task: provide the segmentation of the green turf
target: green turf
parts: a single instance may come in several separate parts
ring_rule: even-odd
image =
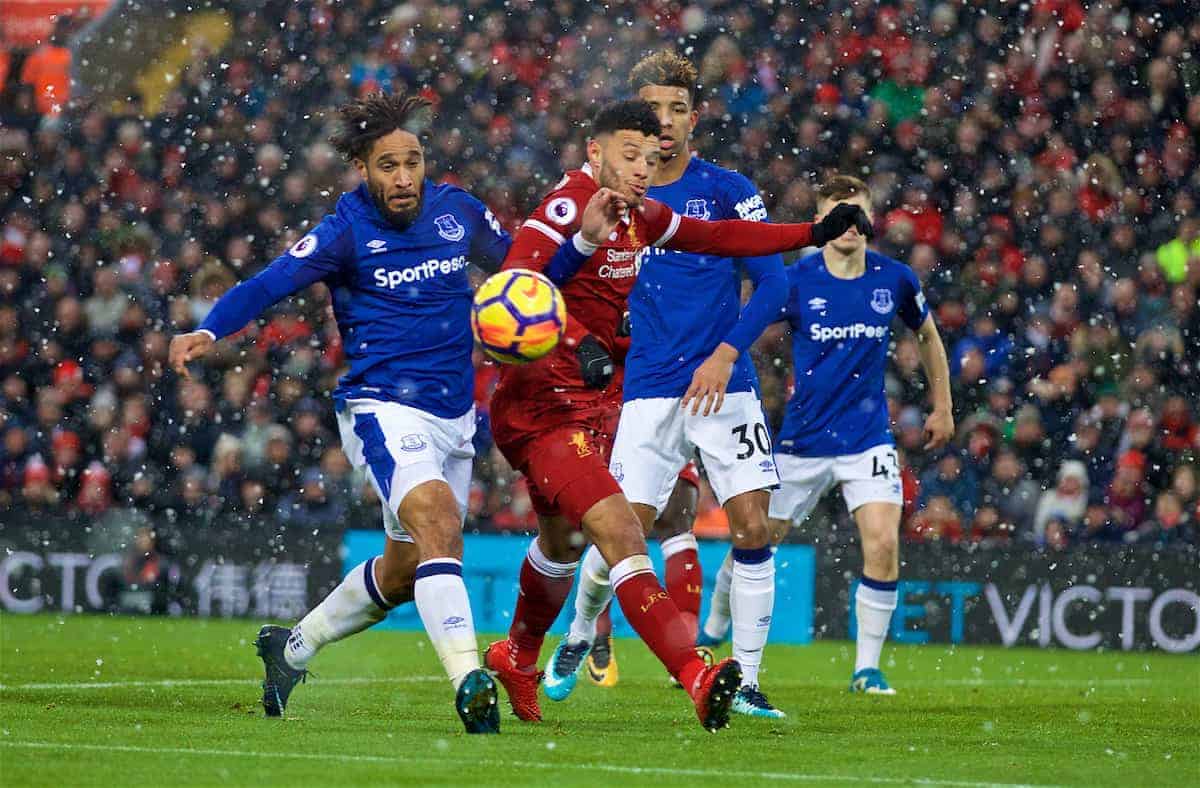
[[[1113,785],[1200,784],[1200,659],[1136,653],[1087,654],[990,648],[888,647],[883,668],[901,694],[892,698],[851,696],[845,691],[853,657],[847,643],[822,643],[806,648],[770,646],[764,684],[774,702],[790,714],[783,722],[735,717],[733,727],[714,735],[702,732],[684,693],[667,687],[663,671],[638,641],[620,641],[617,648],[622,679],[617,689],[600,689],[584,682],[566,704],[543,701],[545,723],[522,724],[506,712],[499,737],[469,737],[461,732],[436,657],[421,635],[374,631],[328,649],[312,665],[317,675],[294,693],[287,720],[265,720],[258,703],[259,664],[251,644],[256,628],[251,622],[5,615],[0,622],[0,784],[11,785],[257,784],[570,785],[822,784],[924,782],[935,785],[1006,783]],[[167,687],[166,679],[192,683]]]

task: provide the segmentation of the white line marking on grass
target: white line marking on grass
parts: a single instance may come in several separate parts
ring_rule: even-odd
[[[74,682],[11,684],[0,684],[0,691],[37,690],[80,690],[126,688],[175,688],[221,686],[260,685],[261,679],[239,678],[227,678],[225,679],[184,679],[140,680],[97,682],[82,681]],[[383,678],[357,677],[343,678],[314,679],[314,684],[319,685],[385,684],[390,683],[425,683],[447,681],[444,676],[427,676],[420,675]]]
[[[597,763],[583,763],[567,764],[556,762],[473,759],[472,764],[521,769],[558,770],[568,766],[581,770],[594,770],[630,775],[722,778],[741,781],[747,778],[780,781],[805,782],[843,782],[856,783],[943,786],[954,788],[1053,788],[1053,786],[918,778],[867,777],[855,775],[811,774],[795,772],[765,772],[695,769],[664,767],[642,767]],[[446,766],[446,758],[401,757],[343,754],[268,752],[203,748],[157,747],[40,742],[22,742],[0,741],[0,745],[14,748],[111,752],[229,757],[300,759],[398,765],[433,764]]]
[[[1005,678],[1001,679],[965,679],[925,680],[910,683],[926,686],[946,685],[953,686],[1020,686],[1024,685],[1037,686],[1107,686],[1146,685],[1154,683],[1154,679],[1146,678],[1079,678],[1075,679],[1065,678]]]
[[[258,685],[261,680],[248,678],[227,678],[223,679],[178,679],[110,681],[42,682],[18,684],[0,684],[0,691],[39,690],[82,690],[128,688],[177,688],[221,686]],[[1068,687],[1081,686],[1139,686],[1152,684],[1156,680],[1148,678],[1099,678],[1095,679],[1077,678],[1007,678],[981,679],[923,679],[901,682],[904,687],[971,686],[987,687],[1054,686]],[[399,683],[433,683],[447,680],[443,676],[420,675],[383,678],[372,677],[318,678],[313,681],[317,685],[361,685]],[[841,686],[844,682],[837,680],[809,682],[784,682],[785,686],[793,683],[801,685]]]

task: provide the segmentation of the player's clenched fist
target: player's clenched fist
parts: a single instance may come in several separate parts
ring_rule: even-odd
[[[169,346],[169,363],[176,373],[190,380],[190,374],[186,366],[188,362],[202,357],[208,353],[215,344],[213,337],[206,331],[194,331],[188,333],[176,335],[172,339]]]

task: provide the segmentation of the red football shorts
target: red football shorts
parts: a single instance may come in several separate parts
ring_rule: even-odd
[[[699,488],[700,484],[698,469],[694,461],[689,461],[678,474],[678,479],[690,484],[694,487]]]
[[[584,515],[593,505],[612,495],[621,493],[621,489],[607,468],[613,439],[612,431],[598,428],[598,424],[575,423],[551,428],[521,441],[498,445],[512,466],[526,477],[533,509],[541,516],[548,517],[562,515],[575,524],[581,524]]]

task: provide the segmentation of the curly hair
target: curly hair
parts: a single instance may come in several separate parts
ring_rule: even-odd
[[[684,57],[671,50],[661,50],[644,58],[636,64],[630,72],[629,85],[635,93],[646,85],[660,85],[687,89],[690,101],[694,104],[700,93],[700,88],[698,72],[694,64]]]
[[[421,96],[376,92],[357,99],[338,108],[338,128],[330,138],[330,143],[348,161],[356,159],[366,160],[375,141],[397,130],[407,131],[419,137],[429,130],[433,115],[431,102]]]
[[[592,135],[597,136],[621,130],[639,131],[650,136],[662,136],[662,126],[650,103],[640,99],[632,99],[607,104],[598,111],[592,122]]]

